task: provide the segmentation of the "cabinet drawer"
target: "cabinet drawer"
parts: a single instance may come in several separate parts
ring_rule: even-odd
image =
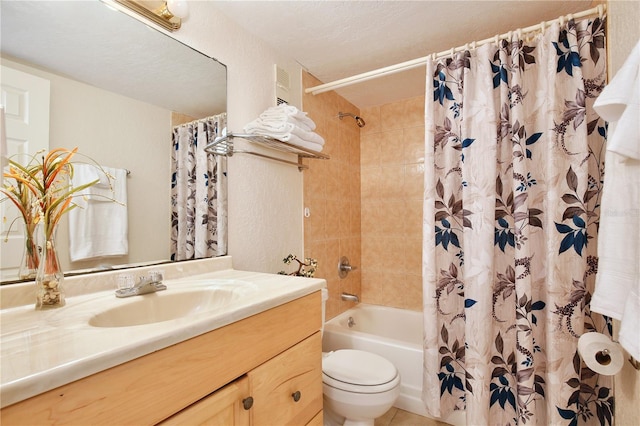
[[[324,412],[320,411],[313,417],[314,418],[305,425],[307,426],[323,426],[323,413]]]
[[[244,408],[243,401],[249,394],[248,377],[244,377],[229,384],[172,416],[159,424],[159,426],[204,425],[209,426],[250,425],[249,410]]]
[[[317,332],[297,345],[280,354],[248,373],[250,384],[251,394],[254,399],[252,414],[253,425],[271,425],[275,422],[280,425],[299,425],[308,423],[322,408],[322,377],[321,354],[321,334]]]

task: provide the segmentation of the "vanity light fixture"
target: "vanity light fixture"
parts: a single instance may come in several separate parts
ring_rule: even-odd
[[[177,31],[181,26],[182,20],[188,16],[188,7],[185,0],[148,1],[138,0],[113,0],[118,4],[146,18],[159,25],[163,28],[169,31]]]

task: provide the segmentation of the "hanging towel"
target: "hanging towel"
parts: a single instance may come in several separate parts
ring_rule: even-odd
[[[69,211],[69,225],[70,257],[72,261],[108,256],[120,256],[128,254],[127,189],[126,185],[127,173],[125,169],[119,169],[103,167],[104,171],[114,178],[109,189],[102,188],[97,184],[83,190],[81,197],[75,197],[74,202],[79,206]],[[75,164],[72,185],[77,186],[95,180],[100,171],[96,166],[81,164]]]
[[[591,310],[620,320],[619,342],[636,360],[640,358],[640,276],[640,89],[640,40],[631,55],[610,83],[595,101],[594,110],[609,123],[609,137],[605,161],[605,179],[602,201],[598,247],[599,261],[595,292],[591,301]]]

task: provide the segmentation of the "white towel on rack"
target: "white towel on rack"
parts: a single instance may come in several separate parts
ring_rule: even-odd
[[[113,191],[106,189],[110,195],[106,199],[100,191],[100,196],[96,196],[95,190],[101,191],[105,188],[93,188],[97,185],[84,189],[82,197],[78,197],[73,201],[79,206],[69,211],[69,229],[70,255],[71,261],[75,261],[106,256],[120,256],[128,254],[127,189],[126,185],[127,173],[125,169],[119,169],[104,167],[103,169],[113,177]],[[74,168],[72,184],[78,186],[92,181],[99,173],[99,169],[90,165],[76,164]]]
[[[640,113],[640,41],[631,55],[613,79],[596,100],[593,106],[597,113],[609,122],[609,137],[605,161],[605,179],[602,199],[598,246],[599,260],[595,291],[591,301],[591,310],[621,320],[619,342],[635,359],[640,359],[640,333],[637,328],[640,321],[640,131],[638,120]]]
[[[72,185],[75,187],[92,182],[97,180],[97,183],[76,193],[76,198],[81,197],[95,201],[101,201],[112,202],[114,195],[114,191],[111,184],[111,180],[107,173],[107,168],[101,168],[96,165],[79,163],[73,165],[73,172]]]
[[[275,120],[292,122],[295,120],[294,124],[299,123],[303,129],[310,131],[315,130],[316,126],[315,122],[308,117],[306,112],[301,111],[294,106],[283,104],[278,106],[269,108],[260,114],[260,118],[267,120]]]
[[[322,151],[323,147],[322,145],[311,141],[304,140],[300,138],[294,134],[291,134],[285,142],[307,149],[318,152]]]
[[[251,134],[258,134],[273,137],[280,140],[295,143],[294,141],[298,139],[320,145],[321,149],[325,142],[323,138],[318,134],[314,132],[304,130],[294,124],[286,122],[265,122],[259,118],[244,126],[244,132]],[[291,138],[292,135],[297,136],[297,138]]]

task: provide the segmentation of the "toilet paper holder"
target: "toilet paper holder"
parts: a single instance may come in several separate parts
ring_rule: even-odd
[[[579,338],[578,347],[578,351],[589,368],[595,371],[593,367],[605,367],[609,368],[611,363],[615,362],[617,366],[612,368],[616,372],[610,371],[612,375],[618,373],[623,365],[624,354],[625,350],[621,346],[618,341],[600,333],[585,333]],[[640,362],[627,353],[629,361],[633,368],[640,371]],[[612,342],[615,346],[609,346]],[[592,360],[590,364],[589,358]]]
[[[630,356],[629,359],[628,359],[631,364],[636,370],[640,370],[640,361],[637,360]]]
[[[596,354],[596,360],[600,363],[604,365],[608,365],[611,361],[610,352],[608,349],[604,349]],[[629,356],[628,360],[633,367],[635,369],[640,371],[640,362],[631,356]],[[615,343],[619,343],[618,341],[612,340]]]

